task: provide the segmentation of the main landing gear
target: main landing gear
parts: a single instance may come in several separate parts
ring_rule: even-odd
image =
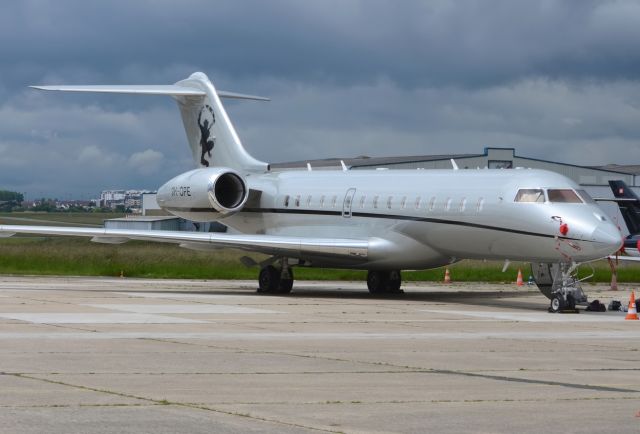
[[[274,257],[266,266],[263,262],[258,281],[259,285],[257,292],[263,294],[289,294],[293,287],[294,278],[292,269],[287,258],[276,259]],[[388,294],[400,294],[404,292],[401,289],[401,274],[399,270],[385,271],[369,271],[367,277],[367,285],[370,293],[375,295]]]
[[[259,275],[259,284],[258,293],[271,294],[286,294],[290,293],[293,287],[293,283],[294,279],[292,270],[285,258],[284,260],[280,261],[279,267],[272,265],[268,265],[262,268]]]
[[[401,284],[401,274],[399,270],[387,271],[381,271],[373,270],[368,272],[367,279],[367,284],[370,294],[393,294],[404,293],[400,288]]]

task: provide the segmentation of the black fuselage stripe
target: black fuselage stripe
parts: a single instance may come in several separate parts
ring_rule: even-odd
[[[556,238],[556,235],[528,231],[461,221],[412,216],[370,213],[356,212],[352,212],[351,217],[388,219],[443,224],[461,226],[512,233],[533,236],[549,238]],[[255,213],[294,214],[305,215],[343,216],[341,211],[314,210],[298,209],[263,208],[244,208],[240,212]],[[195,213],[216,213],[215,210],[208,208],[164,208],[170,211],[186,212]],[[563,239],[573,241],[584,241],[579,239],[566,237],[559,235],[557,237]]]

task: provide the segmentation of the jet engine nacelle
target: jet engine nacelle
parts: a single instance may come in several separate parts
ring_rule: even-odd
[[[172,179],[159,188],[157,195],[157,201],[161,208],[165,209],[171,213],[189,220],[203,222],[218,220],[234,214],[240,211],[246,202],[248,195],[248,189],[245,181],[241,175],[230,168],[219,167],[198,169],[184,173]]]

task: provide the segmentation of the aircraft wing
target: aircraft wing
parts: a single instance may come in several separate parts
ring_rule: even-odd
[[[246,234],[229,234],[179,231],[111,229],[99,228],[43,226],[0,225],[0,237],[9,237],[18,233],[27,234],[91,237],[94,242],[113,244],[118,244],[133,240],[139,240],[179,244],[183,247],[196,249],[222,247],[234,248],[273,255],[280,255],[293,257],[308,256],[365,260],[368,255],[369,241],[364,239],[312,238]]]

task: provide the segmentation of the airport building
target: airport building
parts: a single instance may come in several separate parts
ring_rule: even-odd
[[[637,186],[640,181],[640,165],[621,166],[617,165],[595,166],[585,166],[526,157],[517,155],[514,148],[497,148],[487,147],[481,154],[458,154],[388,157],[371,157],[363,156],[354,158],[313,160],[271,164],[271,169],[276,170],[285,170],[306,168],[308,162],[313,169],[331,169],[340,168],[342,160],[348,168],[353,170],[370,169],[452,169],[451,159],[454,159],[460,169],[502,169],[533,168],[553,171],[564,175],[584,186],[607,186],[609,180],[623,180],[630,186]]]
[[[152,192],[144,190],[105,190],[101,192],[99,205],[102,207],[115,209],[118,205],[135,210],[141,209],[142,203],[142,196]]]
[[[388,157],[372,157],[362,156],[354,158],[346,158],[342,160],[338,158],[311,160],[271,164],[272,170],[292,170],[306,168],[310,165],[313,170],[334,170],[341,168],[342,161],[349,170],[381,169],[452,169],[452,158],[459,168],[468,170],[489,169],[509,169],[528,168],[549,170],[566,176],[582,186],[595,197],[612,197],[608,184],[608,180],[622,180],[636,191],[640,193],[640,165],[623,165],[583,166],[567,163],[531,158],[517,155],[514,148],[485,147],[483,153],[475,154],[458,154]]]

